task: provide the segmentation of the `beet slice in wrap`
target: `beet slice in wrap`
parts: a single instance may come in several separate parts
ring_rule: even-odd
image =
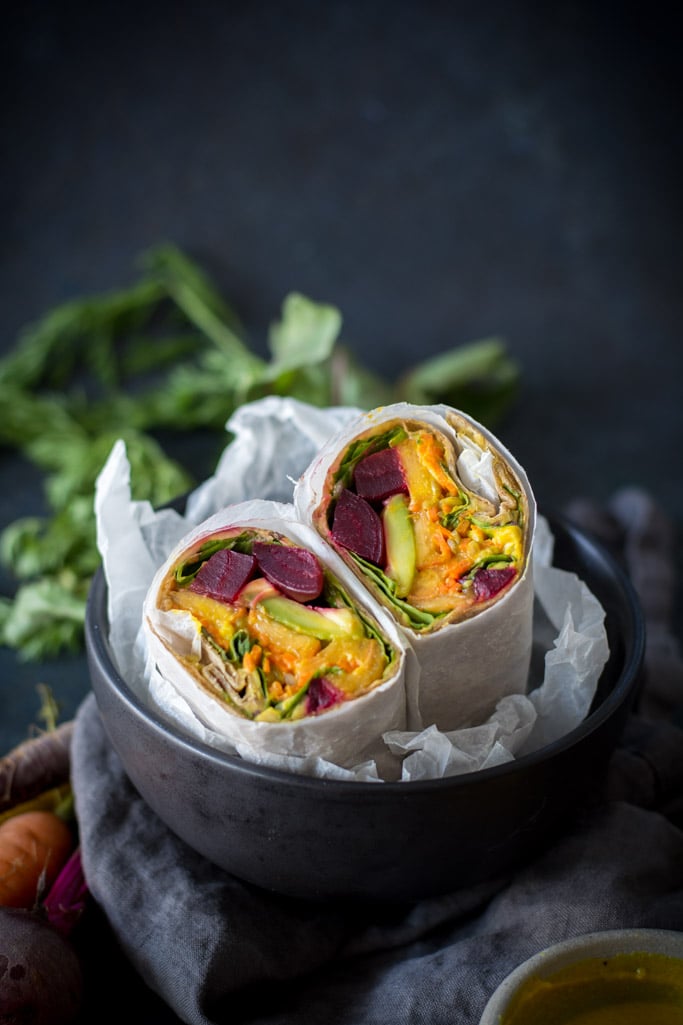
[[[145,602],[143,616],[148,656],[206,727],[223,735],[240,750],[258,754],[309,757],[316,756],[349,768],[376,754],[384,730],[405,728],[405,646],[401,636],[381,609],[376,609],[342,562],[308,526],[295,522],[293,506],[254,500],[227,508],[199,525],[183,539],[156,573]]]
[[[486,428],[451,407],[398,403],[363,414],[329,439],[295,486],[294,501],[299,518],[312,525],[392,617],[408,639],[420,662],[418,726],[436,725],[444,731],[483,722],[503,695],[525,692],[532,646],[533,592],[531,553],[535,522],[535,501],[524,470]]]

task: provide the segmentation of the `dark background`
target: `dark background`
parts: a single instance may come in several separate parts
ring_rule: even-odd
[[[123,286],[134,279],[138,254],[161,240],[174,241],[202,263],[240,314],[264,352],[266,328],[290,289],[339,306],[344,316],[344,338],[366,364],[391,379],[429,354],[491,334],[503,335],[522,372],[520,397],[495,430],[529,472],[542,510],[560,510],[577,494],[605,500],[619,487],[634,484],[649,489],[681,528],[683,501],[680,454],[683,441],[681,315],[681,108],[678,99],[679,25],[655,5],[634,15],[605,4],[343,2],[43,4],[28,0],[2,16],[3,105],[0,270],[0,347],[12,347],[21,328],[63,300]],[[24,666],[7,649],[0,651],[0,749],[22,740],[38,711],[37,681],[48,682],[69,718],[88,689],[83,657]],[[44,510],[40,475],[19,457],[0,450],[0,524]],[[15,584],[4,575],[1,589],[8,595]]]
[[[647,487],[680,523],[683,353],[681,342],[681,108],[677,99],[678,25],[655,7],[633,16],[604,4],[292,3],[40,3],[30,0],[5,13],[1,39],[4,76],[0,298],[0,346],[12,346],[21,328],[63,300],[124,286],[135,278],[138,255],[159,241],[172,240],[201,262],[242,316],[258,348],[286,293],[293,289],[338,306],[344,315],[344,338],[370,367],[392,378],[426,355],[491,334],[503,335],[522,372],[522,394],[497,431],[527,469],[542,507],[558,509],[579,493],[602,499],[626,483]],[[39,708],[35,680],[48,681],[69,716],[88,685],[82,659],[25,667],[4,649],[0,655],[0,747],[21,738]],[[0,525],[43,509],[41,476],[22,460],[0,451]],[[10,594],[15,583],[4,575],[2,591]]]

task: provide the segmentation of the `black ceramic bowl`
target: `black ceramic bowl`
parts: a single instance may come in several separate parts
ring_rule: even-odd
[[[106,584],[101,570],[94,577],[86,614],[86,642],[93,689],[108,735],[136,789],[167,826],[204,857],[241,879],[279,893],[317,899],[350,898],[403,902],[440,894],[503,874],[540,853],[571,821],[573,814],[592,798],[636,697],[644,647],[644,625],[635,592],[616,561],[599,545],[564,519],[549,518],[555,538],[555,565],[577,572],[604,606],[611,655],[600,679],[592,710],[584,722],[564,738],[514,762],[447,779],[406,783],[361,783],[310,778],[253,765],[191,739],[140,702],[115,669],[107,639]]]

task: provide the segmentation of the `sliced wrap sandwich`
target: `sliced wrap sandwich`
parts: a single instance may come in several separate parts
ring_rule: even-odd
[[[523,469],[491,433],[461,412],[442,406],[421,407],[400,403],[363,414],[329,440],[295,486],[294,500],[298,516],[313,527],[338,554],[409,639],[421,665],[418,706],[420,723],[449,730],[482,722],[503,695],[525,691],[532,645],[533,591],[531,557],[535,518],[535,500]]]
[[[146,598],[143,614],[147,650],[158,671],[181,695],[204,726],[225,736],[241,752],[323,758],[349,768],[377,754],[383,731],[405,727],[405,645],[390,619],[372,603],[342,562],[310,528],[294,521],[292,506],[256,501],[233,506],[205,521],[182,540],[157,573]]]

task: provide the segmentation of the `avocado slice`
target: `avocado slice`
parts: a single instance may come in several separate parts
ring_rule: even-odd
[[[318,609],[301,604],[294,600],[279,595],[264,599],[260,604],[271,618],[293,630],[323,640],[332,640],[338,638],[358,638],[366,635],[361,620],[350,608],[332,608]]]
[[[395,584],[398,597],[404,597],[410,593],[416,570],[416,547],[414,530],[410,514],[407,495],[397,493],[386,501],[382,514],[385,539],[387,562],[384,572]]]

